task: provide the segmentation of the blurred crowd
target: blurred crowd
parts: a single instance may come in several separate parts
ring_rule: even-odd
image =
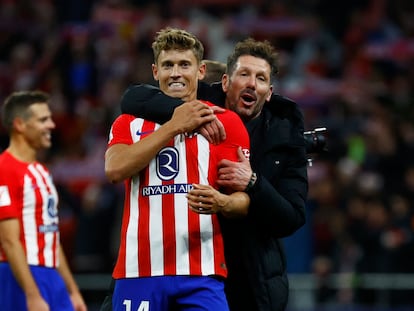
[[[409,0],[355,0],[341,1],[319,0],[244,0],[141,1],[113,0],[91,1],[79,0],[1,0],[0,5],[0,102],[12,90],[41,89],[50,93],[56,128],[53,138],[53,148],[42,156],[49,166],[60,191],[60,206],[63,242],[74,273],[110,272],[116,255],[122,197],[122,185],[109,185],[104,176],[104,155],[110,123],[120,113],[119,100],[128,85],[139,82],[154,84],[151,72],[152,54],[150,46],[156,31],[168,25],[185,28],[199,36],[206,48],[205,58],[223,62],[237,41],[248,36],[270,40],[280,52],[280,70],[275,91],[296,100],[304,113],[306,129],[327,127],[327,151],[309,155],[312,159],[309,169],[308,223],[295,236],[285,239],[290,273],[313,273],[321,278],[331,273],[414,273],[414,2]],[[374,304],[379,301],[381,293],[368,290],[352,292],[329,290],[322,286],[316,297],[322,304],[334,301]],[[396,306],[412,303],[414,290],[389,292],[388,301]],[[7,135],[0,129],[0,151],[7,146]]]

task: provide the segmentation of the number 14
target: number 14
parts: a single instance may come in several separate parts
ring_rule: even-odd
[[[138,309],[135,311],[149,311],[149,301],[141,301],[141,302]],[[132,311],[131,308],[131,300],[126,299],[125,301],[124,299],[123,305],[125,305],[125,311]]]

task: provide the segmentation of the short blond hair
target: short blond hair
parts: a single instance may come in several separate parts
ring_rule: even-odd
[[[186,30],[175,28],[168,27],[163,29],[158,32],[152,45],[153,52],[154,56],[154,63],[157,63],[161,51],[165,51],[174,49],[181,50],[192,50],[198,62],[201,63],[204,53],[204,47],[200,40],[196,36]]]

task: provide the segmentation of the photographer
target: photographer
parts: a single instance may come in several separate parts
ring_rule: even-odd
[[[308,187],[306,146],[304,136],[303,117],[295,102],[273,93],[273,78],[277,72],[277,54],[268,42],[248,39],[238,43],[227,61],[227,70],[222,79],[222,84],[204,85],[199,90],[198,98],[205,99],[234,111],[242,118],[248,130],[251,140],[251,151],[250,162],[241,156],[239,162],[222,161],[219,176],[221,186],[245,191],[249,194],[251,203],[246,217],[231,219],[220,218],[224,238],[226,260],[229,274],[226,283],[226,294],[231,310],[251,310],[272,311],[285,310],[288,300],[289,287],[286,272],[286,262],[281,238],[291,235],[305,223],[305,204]],[[156,88],[143,85],[136,85],[129,88],[124,94],[121,105],[122,112],[136,115],[159,122],[164,122],[170,118],[173,110],[183,102],[173,99],[169,99]],[[194,195],[201,194],[200,190],[193,190],[189,196]]]

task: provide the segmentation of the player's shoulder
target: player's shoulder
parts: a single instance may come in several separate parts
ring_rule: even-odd
[[[4,151],[0,153],[0,167],[2,171],[9,169],[13,169],[13,168],[15,165],[16,160],[8,151]]]
[[[18,160],[14,157],[9,153],[9,152],[5,151],[0,154],[0,170],[3,174],[0,174],[0,180],[6,180],[9,182],[20,180],[20,177],[26,172],[27,164]]]
[[[120,114],[113,122],[113,126],[117,126],[128,125],[137,120],[142,120],[143,123],[145,120],[141,118],[135,116],[131,114],[127,114],[123,113],[124,114]],[[148,122],[150,122],[149,120]]]
[[[217,113],[216,114],[217,117],[221,122],[226,121],[240,122],[242,123],[241,119],[238,115],[238,114],[231,110],[218,106],[225,111]],[[214,104],[208,101],[201,101],[211,106],[217,106],[217,105]]]
[[[229,126],[234,127],[239,124],[240,126],[244,124],[243,123],[239,115],[235,112],[231,110],[226,109],[223,113],[219,113],[218,112],[217,117],[226,127],[226,123]]]

